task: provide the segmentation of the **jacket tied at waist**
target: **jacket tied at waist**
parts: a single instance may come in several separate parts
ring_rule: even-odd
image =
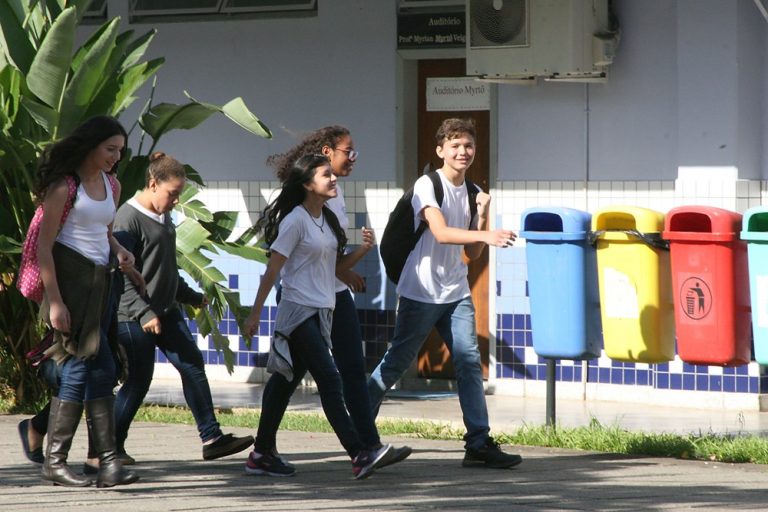
[[[55,243],[52,250],[53,259],[55,264],[57,281],[62,299],[70,314],[70,332],[66,333],[56,330],[54,334],[54,344],[45,352],[59,364],[71,356],[86,360],[98,353],[101,341],[101,322],[110,291],[111,278],[115,268],[114,264],[98,265],[76,251],[60,243]],[[50,326],[50,304],[46,293],[40,311],[41,318]]]

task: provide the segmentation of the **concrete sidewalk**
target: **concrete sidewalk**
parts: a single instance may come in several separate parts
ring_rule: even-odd
[[[635,431],[681,433],[698,432],[768,434],[768,412],[670,407],[617,402],[556,399],[556,424],[569,427],[584,426],[595,420],[605,425],[616,425]],[[450,422],[460,428],[464,428],[456,393],[439,393],[401,392],[390,390],[381,407],[379,417],[392,417]],[[505,395],[486,395],[492,432],[513,431],[524,425],[544,425],[546,421],[546,402],[544,398],[527,398]],[[210,383],[215,406],[229,408],[243,407],[260,408],[263,384],[227,383],[219,381]],[[152,403],[185,405],[180,379],[154,379],[146,400]],[[319,397],[313,389],[298,388],[288,409],[296,411],[321,411]]]
[[[194,426],[136,423],[132,429],[132,454],[140,462],[134,467],[142,479],[132,485],[110,489],[68,489],[45,485],[39,476],[40,469],[23,459],[15,426],[22,416],[0,416],[0,452],[4,456],[0,472],[0,510],[67,511],[97,510],[138,512],[212,510],[242,511],[265,510],[607,510],[764,510],[768,473],[762,467],[621,456],[535,448],[509,448],[524,455],[524,463],[513,470],[464,469],[460,465],[463,452],[460,443],[397,438],[388,440],[413,446],[415,453],[403,463],[383,469],[362,482],[352,479],[351,466],[333,435],[281,431],[280,435],[281,452],[297,465],[298,474],[291,478],[248,477],[243,470],[246,452],[217,461],[203,462]],[[71,463],[78,469],[85,453],[84,423],[71,452]],[[245,429],[235,429],[240,434],[249,432]]]
[[[202,461],[200,444],[194,426],[135,423],[129,441],[129,451],[139,462],[134,468],[142,479],[134,485],[103,490],[93,488],[67,489],[46,485],[39,477],[39,468],[28,462],[22,454],[16,428],[23,416],[0,416],[0,510],[98,510],[142,512],[188,510],[460,510],[765,510],[768,469],[762,466],[634,457],[528,447],[504,447],[525,457],[523,464],[513,470],[462,469],[463,450],[460,442],[389,437],[386,441],[413,446],[414,454],[403,463],[383,469],[364,482],[352,479],[351,466],[334,435],[280,431],[279,440],[280,451],[297,466],[298,474],[291,478],[247,477],[243,470],[247,452],[209,463]],[[382,408],[382,415],[455,421],[458,405],[451,396],[426,399],[405,397],[387,401]],[[260,393],[260,386],[213,384],[215,401],[223,407],[224,396],[236,403]],[[85,427],[82,423],[71,452],[70,462],[79,470],[85,453]],[[306,390],[297,395],[291,409],[317,410],[317,397]],[[174,382],[159,382],[153,388],[151,399],[157,402],[158,393],[170,396],[177,391]],[[240,434],[254,433],[254,429],[230,429]]]

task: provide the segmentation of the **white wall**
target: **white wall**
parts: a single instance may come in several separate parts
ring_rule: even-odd
[[[740,178],[758,178],[766,175],[763,148],[765,118],[764,97],[766,88],[764,54],[768,26],[751,0],[677,0],[617,1],[613,4],[622,29],[622,38],[607,84],[564,84],[540,83],[533,87],[499,86],[499,174],[501,179],[675,180],[680,166],[737,166]]]
[[[263,163],[268,155],[286,150],[302,135],[321,126],[338,123],[350,128],[361,156],[360,165],[355,168],[355,179],[390,179],[394,177],[395,113],[395,7],[393,2],[357,0],[320,1],[318,17],[182,23],[138,24],[130,26],[140,34],[154,26],[158,33],[150,49],[151,57],[165,56],[166,63],[159,72],[155,102],[184,103],[183,90],[202,101],[220,104],[241,95],[248,106],[273,132],[274,140],[265,140],[248,134],[221,116],[213,117],[193,131],[172,133],[161,141],[162,149],[193,166],[208,180],[263,180],[272,176]]]
[[[765,57],[768,40],[768,20],[761,15],[753,2],[740,2],[738,39],[739,53],[738,65],[739,71],[738,95],[739,99],[739,122],[738,133],[739,149],[738,156],[739,168],[745,170],[745,177],[756,178],[768,178],[768,163],[764,155],[764,142],[768,127],[768,118],[765,113],[766,97],[768,90],[768,83],[765,79],[766,61]],[[750,174],[746,176],[746,169],[753,170]]]
[[[768,48],[768,25],[751,0],[614,0],[614,8],[622,28],[622,38],[607,84],[541,83],[533,87],[498,85],[498,180],[675,180],[680,166],[734,166],[742,179],[767,177],[768,104],[764,99],[768,78],[764,54]],[[162,149],[195,166],[207,180],[263,180],[272,177],[263,162],[268,155],[288,149],[303,133],[329,123],[348,125],[362,154],[354,180],[397,180],[399,139],[396,107],[403,83],[398,79],[396,51],[396,2],[356,0],[320,0],[318,17],[133,25],[139,33],[154,25],[159,32],[151,48],[152,56],[164,56],[168,60],[160,72],[155,101],[184,102],[183,89],[205,102],[222,103],[238,95],[274,131],[273,141],[251,136],[219,116],[190,132],[175,132],[163,139]],[[110,6],[125,10],[122,0],[110,0]]]

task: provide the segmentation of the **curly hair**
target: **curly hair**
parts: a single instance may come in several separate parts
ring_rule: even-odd
[[[318,168],[329,163],[327,157],[321,154],[307,154],[298,158],[291,166],[286,168],[281,180],[282,184],[281,190],[277,197],[263,210],[256,224],[256,233],[264,233],[264,239],[268,248],[277,239],[280,222],[295,208],[304,202],[307,192],[304,185],[313,179]],[[347,242],[347,238],[335,214],[327,207],[323,206],[322,212],[326,221],[337,239],[337,257],[341,257],[344,253]]]
[[[106,140],[116,135],[122,135],[126,142],[128,137],[125,130],[118,120],[109,116],[97,116],[89,119],[79,126],[68,136],[48,147],[42,154],[37,171],[37,178],[34,192],[38,200],[42,200],[49,186],[68,175],[72,175],[79,186],[80,181],[77,171],[90,152]],[[112,169],[106,171],[110,173],[115,172],[119,162],[116,162]],[[125,146],[121,152],[121,158],[125,151]]]
[[[316,130],[312,132],[296,145],[285,153],[277,154],[267,157],[266,164],[275,170],[279,181],[284,182],[286,177],[290,172],[294,164],[301,156],[309,154],[321,154],[323,147],[328,146],[335,149],[337,143],[344,137],[350,136],[350,131],[345,127],[338,125],[331,125]]]

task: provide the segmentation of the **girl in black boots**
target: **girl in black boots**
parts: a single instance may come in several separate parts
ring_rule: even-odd
[[[114,396],[116,366],[107,337],[108,321],[113,316],[107,310],[112,274],[118,266],[125,271],[132,270],[134,258],[112,235],[112,225],[120,193],[120,184],[110,174],[120,161],[128,137],[120,123],[111,117],[101,116],[89,119],[68,136],[46,150],[38,170],[37,196],[42,199],[43,211],[38,243],[38,261],[45,292],[41,310],[44,319],[55,331],[55,343],[50,350],[51,357],[60,365],[61,379],[58,395],[51,400],[45,460],[42,471],[43,479],[62,486],[90,486],[93,482],[91,478],[77,474],[67,465],[68,452],[85,407],[92,424],[93,443],[99,458],[99,468],[96,480],[98,488],[134,483],[139,476],[123,468],[115,448]],[[118,260],[111,264],[110,253]],[[66,221],[62,222],[66,210]]]

